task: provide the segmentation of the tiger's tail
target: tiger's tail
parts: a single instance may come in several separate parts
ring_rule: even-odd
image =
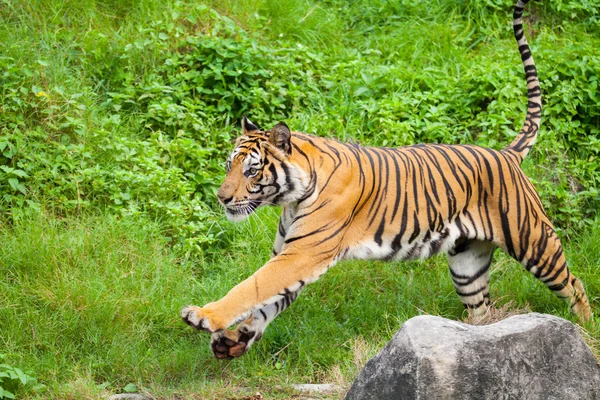
[[[513,24],[514,32],[523,64],[527,83],[528,98],[526,119],[519,133],[505,151],[511,153],[517,157],[519,162],[522,162],[536,141],[540,124],[542,107],[541,94],[536,67],[525,35],[522,20],[522,16],[525,6],[529,0],[519,0],[514,9],[513,18]]]

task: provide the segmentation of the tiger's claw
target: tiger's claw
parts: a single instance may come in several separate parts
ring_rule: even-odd
[[[183,308],[181,312],[181,316],[184,322],[194,328],[200,330],[204,331],[212,333],[218,330],[211,324],[209,317],[206,314],[200,307],[194,306],[188,306]]]
[[[231,331],[225,330],[213,333],[211,340],[211,349],[214,355],[218,359],[231,359],[239,357],[246,353],[254,342],[258,341],[262,337],[262,333],[251,331],[246,325],[242,325],[236,329]]]

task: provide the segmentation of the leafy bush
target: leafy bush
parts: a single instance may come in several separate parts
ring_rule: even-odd
[[[0,208],[10,218],[19,218],[24,209],[38,209],[42,206],[64,213],[99,207],[126,214],[142,213],[163,221],[166,233],[186,248],[200,250],[216,243],[223,233],[218,219],[207,204],[214,203],[214,194],[222,176],[222,162],[231,138],[227,124],[251,109],[257,118],[279,118],[291,108],[306,106],[309,97],[304,88],[311,86],[311,71],[304,67],[319,62],[318,57],[303,47],[294,47],[281,52],[259,44],[231,21],[202,5],[195,5],[184,16],[179,12],[163,13],[164,20],[154,22],[136,42],[128,43],[121,51],[93,52],[79,61],[86,67],[97,72],[90,75],[88,84],[107,90],[91,91],[89,86],[83,88],[83,93],[70,94],[64,86],[50,86],[44,70],[49,64],[38,59],[35,65],[18,66],[11,56],[0,59],[4,73],[0,141],[1,160],[0,185],[5,200]],[[151,59],[160,53],[158,67],[138,76],[140,59]],[[101,41],[98,47],[111,45]],[[97,65],[111,67],[93,69]]]
[[[426,8],[411,2],[388,3],[375,0],[362,5],[336,1],[281,6],[276,0],[257,3],[257,10],[234,21],[203,5],[170,1],[159,7],[151,1],[143,7],[115,7],[115,18],[104,20],[90,8],[65,0],[63,6],[77,11],[71,19],[46,19],[45,2],[15,3],[0,9],[5,25],[0,65],[0,211],[7,221],[44,208],[59,214],[88,212],[101,208],[116,214],[144,215],[163,222],[166,236],[187,251],[202,252],[228,240],[213,196],[223,176],[222,164],[240,116],[245,113],[264,126],[285,118],[297,129],[374,145],[397,146],[420,142],[473,143],[500,148],[508,144],[522,123],[525,110],[523,73],[506,18],[513,2],[493,1],[454,3],[439,1]],[[569,233],[591,223],[600,204],[598,146],[600,120],[597,94],[598,74],[597,39],[584,30],[595,31],[593,3],[558,1],[530,8],[535,17],[553,21],[568,17],[561,32],[533,25],[532,45],[539,68],[546,103],[540,140],[532,154],[532,164],[550,165],[554,170],[528,168],[554,221]],[[296,9],[302,9],[297,35],[281,35],[283,27],[267,24],[277,14],[281,23]],[[311,18],[325,25],[323,39],[339,25],[341,40],[314,46],[315,25],[302,25]],[[20,40],[40,32],[54,32],[25,44]],[[508,54],[508,60],[497,58],[498,53]]]

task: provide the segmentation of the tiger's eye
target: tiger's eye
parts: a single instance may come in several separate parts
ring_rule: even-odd
[[[255,174],[259,171],[255,168],[250,168],[248,171],[249,176],[257,175]]]

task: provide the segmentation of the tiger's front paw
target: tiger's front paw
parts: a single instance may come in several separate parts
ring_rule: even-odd
[[[214,333],[211,338],[211,349],[214,355],[218,359],[230,359],[239,357],[247,352],[254,342],[258,341],[262,336],[262,332],[253,331],[247,324],[241,324],[236,330],[230,331],[225,330]]]
[[[221,330],[225,328],[224,324],[218,320],[210,310],[205,307],[201,308],[196,306],[187,306],[182,309],[181,316],[184,322],[194,328],[211,333]]]

